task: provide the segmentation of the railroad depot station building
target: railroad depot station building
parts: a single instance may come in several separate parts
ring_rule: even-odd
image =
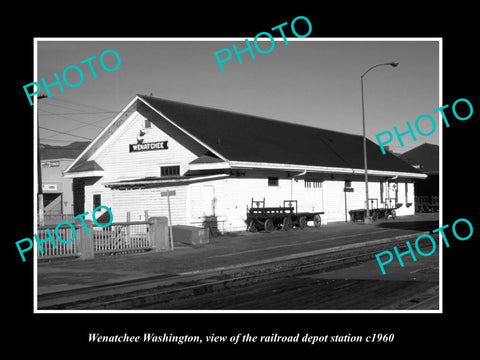
[[[107,205],[112,211],[115,222],[126,221],[128,211],[131,221],[145,220],[145,216],[168,216],[168,199],[170,203],[172,224],[201,226],[205,219],[213,217],[218,221],[218,229],[223,232],[246,230],[245,221],[248,207],[252,206],[252,200],[265,200],[265,207],[282,206],[284,200],[297,200],[298,212],[323,212],[322,223],[346,221],[349,210],[364,208],[365,192],[362,136],[349,134],[205,107],[192,105],[138,94],[90,144],[65,171],[65,176],[73,179],[75,214],[90,212],[99,205]],[[383,155],[376,144],[367,140],[369,192],[372,207],[399,206],[397,216],[414,214],[415,180],[427,178],[425,174],[390,153]]]

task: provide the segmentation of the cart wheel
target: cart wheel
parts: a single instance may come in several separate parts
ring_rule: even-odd
[[[306,217],[305,216],[301,216],[299,219],[299,226],[301,230],[302,228],[302,230],[306,227],[307,223]]]
[[[391,217],[394,221],[396,217],[396,212],[397,211],[393,210],[391,212]]]
[[[274,225],[272,219],[267,219],[264,224],[265,232],[269,233],[273,231],[274,229]]]
[[[250,220],[248,223],[247,227],[247,231],[252,232],[256,232],[257,230],[256,226],[255,225],[255,220]]]
[[[320,227],[321,223],[321,218],[319,214],[315,214],[313,219],[315,227],[317,228]]]
[[[290,217],[284,217],[283,220],[282,225],[282,229],[285,231],[287,231],[291,229],[292,227],[292,221]]]

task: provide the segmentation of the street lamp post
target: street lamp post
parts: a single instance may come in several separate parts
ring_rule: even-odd
[[[368,72],[374,68],[381,66],[390,66],[394,67],[398,66],[398,62],[391,62],[385,63],[375,65],[371,67],[361,75],[361,85],[362,107],[362,112],[363,134],[363,144],[364,162],[365,184],[366,202],[365,200],[366,206],[366,212],[364,222],[367,223],[371,223],[369,208],[368,180],[367,156],[366,145],[365,117],[364,100],[364,93],[363,78]]]
[[[41,166],[40,147],[39,128],[39,124],[38,113],[37,115],[37,184],[38,206],[38,225],[43,226],[44,224],[44,202],[43,195],[42,174]],[[47,97],[46,95],[41,95],[41,94],[37,96],[37,101]]]

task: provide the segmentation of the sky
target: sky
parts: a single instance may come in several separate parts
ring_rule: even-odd
[[[80,67],[84,76],[82,84],[74,88],[65,85],[63,94],[57,85],[50,88],[52,97],[38,100],[38,116],[41,143],[59,145],[95,138],[101,131],[138,93],[189,103],[233,111],[354,134],[362,135],[361,75],[373,65],[394,61],[399,63],[399,67],[382,66],[375,68],[364,77],[366,136],[376,143],[375,135],[383,131],[393,131],[393,126],[406,132],[408,120],[414,127],[416,118],[423,114],[431,114],[437,120],[437,132],[427,137],[418,135],[415,143],[409,135],[402,138],[406,146],[402,147],[396,139],[390,144],[393,151],[402,153],[426,142],[439,145],[439,115],[431,112],[440,106],[439,43],[437,39],[408,39],[396,42],[392,39],[352,41],[315,38],[288,38],[288,45],[281,37],[276,39],[273,50],[265,55],[256,51],[250,37],[255,59],[248,52],[240,54],[243,64],[239,63],[232,49],[232,43],[240,50],[247,47],[243,38],[226,38],[218,40],[182,41],[175,38],[143,41],[136,39],[129,41],[84,39],[80,41],[65,39],[58,41],[38,39],[37,60],[37,83],[43,77],[47,83],[53,83],[55,71],[61,79],[64,68],[73,65]],[[115,72],[105,72],[99,64],[100,54],[109,49],[115,50],[121,58],[121,65]],[[232,52],[232,58],[223,64],[225,72],[221,70],[213,53],[226,48]],[[95,55],[92,65],[98,77],[94,79],[87,65],[79,62]],[[117,64],[114,55],[109,53],[104,56],[106,66],[112,68]],[[79,82],[79,77],[75,70],[69,70],[67,78],[72,83]],[[264,51],[272,45],[266,37],[266,42],[259,41],[259,45]],[[425,122],[419,125],[427,133],[432,126]]]

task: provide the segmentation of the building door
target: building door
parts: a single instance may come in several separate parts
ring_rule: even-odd
[[[216,200],[215,195],[214,186],[210,185],[203,185],[201,190],[202,198],[202,208],[203,216],[214,216],[215,214],[215,210]]]
[[[323,187],[322,181],[318,180],[311,180],[305,179],[305,199],[306,211],[310,212],[315,211],[323,211]]]
[[[73,195],[73,201],[74,215],[78,215],[84,213],[85,205],[85,182],[84,178],[74,178],[72,183]]]

